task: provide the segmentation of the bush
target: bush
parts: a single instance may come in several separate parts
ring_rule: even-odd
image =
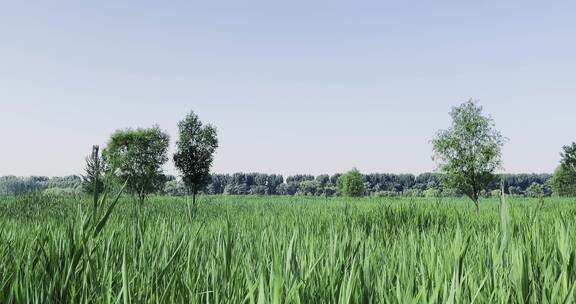
[[[363,176],[358,170],[354,168],[343,175],[337,180],[338,189],[341,194],[345,196],[352,197],[360,197],[365,195],[365,189],[363,181]]]

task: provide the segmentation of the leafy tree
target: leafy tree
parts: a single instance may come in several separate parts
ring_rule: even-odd
[[[550,181],[550,185],[554,194],[558,196],[576,196],[576,171],[570,170],[565,166],[561,164],[556,170],[553,176]]]
[[[482,108],[475,102],[471,100],[457,107],[454,107],[450,113],[452,124],[449,129],[439,131],[436,138],[432,142],[435,154],[434,159],[439,162],[440,168],[445,176],[446,186],[460,190],[474,202],[477,211],[479,211],[479,199],[482,190],[486,190],[495,179],[494,171],[501,166],[501,149],[505,141],[500,132],[496,130],[492,118],[483,115]]]
[[[103,153],[103,158],[105,162],[115,168],[113,174],[123,182],[127,181],[126,188],[131,194],[136,195],[140,204],[144,202],[148,194],[161,190],[166,180],[162,167],[168,159],[167,153],[169,144],[169,136],[157,126],[150,128],[145,128],[118,130],[112,134],[107,146]]]
[[[338,188],[339,192],[345,196],[352,197],[362,197],[365,193],[365,189],[363,181],[363,176],[358,170],[354,168],[338,178],[337,183]]]
[[[565,146],[563,148],[563,152],[561,153],[562,159],[562,166],[576,172],[576,143],[572,143],[571,145]]]
[[[296,194],[298,190],[297,183],[295,182],[287,182],[280,185],[279,185],[277,190],[279,195],[292,195]]]
[[[310,181],[315,179],[313,175],[293,175],[295,176],[291,176],[287,177],[286,182],[297,182]]]
[[[224,189],[229,182],[230,178],[230,175],[218,174],[212,174],[211,177],[211,182],[208,186],[206,190],[207,194],[222,194],[224,193]]]
[[[17,195],[25,193],[40,191],[42,188],[40,182],[33,177],[24,177],[8,176],[0,177],[0,195]]]
[[[544,197],[545,194],[544,190],[544,186],[540,184],[534,183],[526,189],[526,196],[529,197],[536,198],[540,198]]]
[[[101,193],[104,187],[103,178],[104,166],[101,158],[99,152],[99,146],[95,144],[92,148],[92,153],[86,159],[85,175],[82,176],[82,188],[85,193],[94,194],[94,192]]]
[[[504,181],[504,188],[506,193],[513,194],[521,194],[525,192],[534,183],[542,185],[546,185],[551,176],[550,174],[502,174],[498,177]],[[500,187],[496,181],[491,187],[493,189],[497,189]],[[546,192],[549,191],[545,186],[544,189],[545,195],[550,194]]]
[[[303,180],[299,185],[298,194],[303,195],[312,196],[316,195],[319,189],[319,185],[317,181],[315,180]]]
[[[246,174],[242,173],[234,173],[230,178],[228,182],[224,188],[224,194],[231,195],[244,195],[249,193],[250,185],[248,185],[247,181]]]
[[[329,175],[325,174],[320,175],[316,176],[315,180],[318,182],[320,188],[324,188],[330,183],[330,179]]]
[[[274,195],[278,194],[277,190],[280,185],[284,182],[283,176],[281,175],[271,174],[273,175],[268,175],[267,180],[267,185],[266,183],[268,194]]]
[[[250,189],[249,193],[252,195],[267,195],[267,187],[262,185],[253,185]]]
[[[192,204],[195,205],[197,193],[205,188],[211,181],[210,170],[213,160],[213,156],[218,144],[216,129],[210,124],[203,126],[203,124],[194,112],[190,112],[183,120],[178,123],[179,133],[179,139],[177,143],[177,150],[173,158],[176,168],[182,173],[182,180],[191,193],[193,198]]]
[[[335,185],[337,185],[337,181],[342,174],[338,173],[335,174],[331,176],[330,177],[330,184]]]

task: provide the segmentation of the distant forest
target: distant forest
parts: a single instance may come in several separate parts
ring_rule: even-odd
[[[282,175],[276,174],[248,173],[235,173],[233,174],[212,174],[212,181],[202,193],[212,195],[285,195],[320,196],[338,196],[336,182],[341,174],[327,175],[297,175],[289,176],[285,179]],[[415,197],[459,196],[463,195],[451,189],[444,189],[441,180],[443,175],[436,173],[424,173],[419,175],[407,174],[364,174],[363,177],[366,194],[371,196],[392,197],[396,196]],[[16,195],[35,192],[70,195],[78,195],[82,193],[83,177],[76,175],[61,177],[49,177],[37,176],[28,177],[6,176],[0,177],[0,195]],[[552,174],[502,174],[498,180],[503,180],[505,192],[510,195],[525,196],[536,196],[541,195],[542,189],[545,196],[550,196],[552,192],[549,184]],[[182,181],[174,176],[167,175],[165,180],[164,187],[156,194],[175,196],[186,195],[186,189]],[[483,195],[487,197],[498,191],[500,182],[495,182]]]

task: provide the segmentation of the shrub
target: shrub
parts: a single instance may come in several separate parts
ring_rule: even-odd
[[[343,175],[338,179],[337,183],[339,192],[344,196],[355,197],[359,197],[365,195],[365,188],[363,182],[363,176],[358,170],[354,168]]]

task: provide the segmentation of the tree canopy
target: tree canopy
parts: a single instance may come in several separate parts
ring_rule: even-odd
[[[576,196],[576,172],[570,169],[563,165],[561,165],[556,169],[554,174],[550,180],[550,185],[554,194],[555,195],[564,197],[571,196]]]
[[[352,197],[359,197],[365,195],[365,189],[363,181],[363,176],[358,170],[354,168],[338,178],[337,183],[338,189],[342,195]]]
[[[179,139],[176,144],[177,150],[173,158],[176,167],[180,172],[182,176],[182,180],[193,196],[193,204],[195,204],[195,198],[197,193],[205,188],[211,182],[210,170],[213,160],[213,156],[218,146],[217,134],[216,128],[209,124],[204,126],[197,115],[191,111],[183,120],[178,123],[179,133]]]
[[[169,136],[157,126],[150,128],[145,128],[118,130],[112,134],[107,146],[103,152],[103,157],[106,163],[114,169],[113,174],[123,182],[127,181],[126,188],[129,192],[137,196],[140,203],[143,203],[147,195],[162,189],[165,182],[165,176],[163,173],[162,166],[168,159]]]
[[[571,145],[564,146],[563,148],[563,152],[561,153],[562,161],[562,165],[566,168],[576,172],[576,143],[572,143]]]
[[[450,113],[452,120],[451,128],[445,130],[440,130],[433,141],[434,159],[439,163],[439,167],[444,175],[447,186],[461,191],[473,201],[478,211],[479,201],[481,190],[487,190],[495,178],[494,172],[501,166],[501,149],[506,139],[495,128],[492,118],[483,115],[481,107],[474,101],[470,100],[452,109]]]

